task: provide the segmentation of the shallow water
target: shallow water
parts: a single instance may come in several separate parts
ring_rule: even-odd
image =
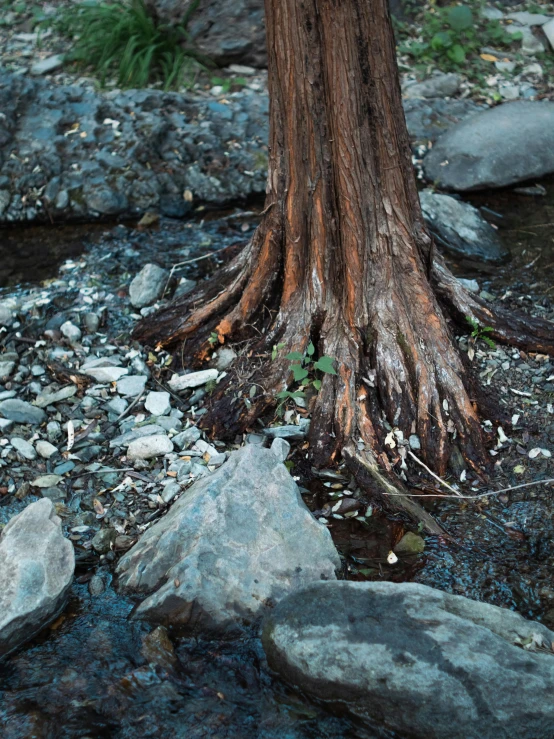
[[[27,646],[0,666],[0,723],[2,739],[132,739],[155,736],[164,739],[197,739],[208,737],[243,739],[361,739],[378,736],[341,718],[334,717],[296,695],[268,672],[261,645],[254,632],[235,642],[210,641],[171,634],[177,660],[153,659],[142,647],[152,627],[128,619],[134,603],[113,592],[108,570],[96,570],[97,559],[80,562],[70,602],[62,617]],[[351,577],[362,579],[411,579],[516,609],[529,617],[542,618],[545,610],[536,591],[548,581],[552,563],[549,528],[538,524],[536,536],[515,536],[503,526],[502,508],[480,511],[469,527],[465,509],[457,502],[433,502],[429,504],[457,541],[453,546],[429,537],[425,556],[403,561],[394,573],[385,573],[380,565],[401,534],[403,525],[375,516],[368,525],[336,523],[333,531]],[[165,221],[145,231],[124,225],[80,225],[0,230],[0,286],[4,295],[11,293],[19,283],[45,280],[56,275],[59,265],[98,244],[106,251],[105,267],[127,273],[137,252],[167,267],[245,241],[257,222],[253,216],[217,220],[213,215],[202,222],[200,217],[184,223]],[[464,268],[457,273],[477,278],[482,288],[536,292],[548,301],[554,256],[554,179],[544,183],[547,197],[531,197],[504,192],[471,196],[473,204],[486,208],[485,215],[499,226],[501,235],[513,252],[508,266],[470,273]],[[222,255],[214,254],[211,258],[188,264],[178,275],[201,279],[216,266]],[[90,596],[86,581],[96,571],[103,576],[108,588],[101,596]],[[305,501],[314,509],[322,506],[321,486],[314,485]],[[110,257],[110,246],[124,242],[127,264]]]

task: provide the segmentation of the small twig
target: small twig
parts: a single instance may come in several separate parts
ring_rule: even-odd
[[[407,452],[410,456],[412,458],[419,464],[435,479],[442,485],[453,492],[456,496],[463,497],[458,491],[438,476],[414,454],[412,451],[408,449]],[[447,497],[452,497],[451,495]]]
[[[211,257],[216,254],[228,249],[228,246],[226,246],[221,248],[207,254],[178,263],[174,264],[172,267],[167,281],[162,294],[162,299],[164,297],[175,271],[186,265],[194,263]]]
[[[458,498],[471,500],[484,498],[505,493],[532,486],[543,485],[554,483],[554,478],[549,478],[549,479],[522,484],[494,491],[470,496],[456,493],[456,496],[437,493],[438,494],[426,494],[382,493],[385,495],[395,496],[396,495],[408,497],[423,498]]]
[[[144,395],[147,390],[143,389],[132,402],[118,417],[115,422],[117,423],[129,413],[141,399]]]

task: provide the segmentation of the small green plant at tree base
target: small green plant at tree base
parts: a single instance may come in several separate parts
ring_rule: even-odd
[[[244,87],[247,83],[246,79],[242,77],[228,77],[224,78],[218,77],[212,77],[210,81],[213,86],[221,86],[223,93],[228,93],[234,86],[239,88]]]
[[[192,48],[186,25],[198,2],[193,2],[181,24],[171,26],[158,23],[148,12],[143,0],[114,0],[110,2],[85,2],[63,13],[58,23],[58,30],[73,39],[73,47],[67,58],[83,67],[93,69],[99,76],[101,85],[105,85],[108,78],[114,77],[118,85],[125,87],[143,87],[148,84],[161,82],[165,90],[192,83],[194,72],[206,66],[207,60]]]
[[[493,332],[493,328],[488,326],[482,326],[475,318],[467,316],[466,320],[472,328],[471,336],[475,341],[480,340],[484,341],[490,348],[495,349],[497,344],[487,335]]]
[[[210,336],[208,339],[208,341],[212,348],[216,346],[219,342],[219,338],[217,333],[215,332],[211,332]]]
[[[276,411],[281,415],[283,407],[287,400],[305,399],[306,391],[311,387],[316,391],[320,390],[322,384],[321,375],[328,374],[337,374],[334,365],[334,358],[324,355],[318,359],[314,359],[315,347],[311,341],[304,355],[300,352],[290,352],[285,358],[291,360],[290,370],[293,374],[294,381],[300,383],[300,389],[292,391],[288,390],[282,391],[275,395],[281,401]],[[275,359],[279,350],[284,345],[278,344],[273,347],[272,359]]]

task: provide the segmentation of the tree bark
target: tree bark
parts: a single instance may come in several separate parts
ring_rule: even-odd
[[[266,212],[250,244],[206,285],[138,325],[135,337],[163,346],[187,339],[187,352],[202,357],[209,353],[208,335],[215,330],[221,343],[251,337],[250,356],[242,358],[218,389],[203,425],[222,438],[248,428],[275,400],[275,394],[291,385],[290,361],[283,357],[289,351],[304,352],[311,340],[319,354],[334,357],[338,375],[325,375],[312,411],[310,446],[314,464],[330,464],[348,447],[350,461],[365,447],[374,465],[392,480],[392,466],[399,457],[384,443],[391,428],[420,436],[422,458],[440,474],[446,471],[453,436],[469,462],[478,469],[484,462],[483,443],[477,411],[468,394],[468,379],[440,301],[462,322],[470,315],[493,327],[498,335],[513,342],[548,350],[553,344],[551,324],[530,327],[527,320],[511,330],[505,318],[496,316],[484,302],[469,296],[434,256],[432,242],[424,226],[415,181],[397,71],[394,41],[387,0],[266,0],[271,128]],[[272,360],[271,348],[280,343],[287,348]]]

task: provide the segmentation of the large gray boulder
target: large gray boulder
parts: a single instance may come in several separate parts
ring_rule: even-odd
[[[45,626],[57,617],[64,607],[74,572],[74,551],[71,542],[63,536],[60,519],[56,516],[51,500],[44,498],[26,507],[20,514],[11,519],[0,535],[0,659],[33,637]]]
[[[554,673],[553,632],[510,611],[416,584],[340,582],[313,584],[283,600],[268,617],[264,627],[263,642],[270,666],[287,681],[312,697],[343,710],[369,723],[414,739],[540,739],[554,736]]]
[[[554,102],[519,101],[504,104],[480,113],[456,125],[439,138],[424,160],[425,176],[440,188],[464,191],[502,187],[526,180],[543,176],[554,172]]]
[[[425,190],[420,193],[420,200],[423,212],[427,225],[440,247],[455,256],[471,262],[501,263],[509,257],[509,251],[502,243],[496,231],[480,214],[478,210],[469,204],[448,195],[436,193],[431,190]]]
[[[137,544],[123,557],[118,566],[119,586],[123,592],[147,596],[135,612],[135,616],[166,624],[179,624],[195,630],[219,631],[255,620],[265,609],[296,589],[314,581],[334,579],[340,561],[327,529],[314,519],[303,502],[297,486],[279,457],[271,450],[249,445],[231,454],[229,460],[212,475],[197,482],[176,502],[165,517],[145,532]]]

